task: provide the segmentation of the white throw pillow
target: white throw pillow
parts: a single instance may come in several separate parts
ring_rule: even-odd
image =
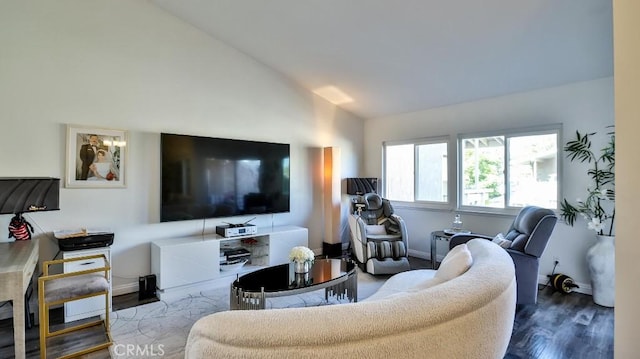
[[[369,235],[382,235],[387,234],[386,231],[385,226],[383,225],[367,225],[366,228],[366,234]]]
[[[461,251],[467,250],[468,252],[468,248],[465,242],[461,244],[456,246],[447,253],[443,259],[441,263],[441,265],[445,263],[446,261],[454,256]]]
[[[448,253],[443,260],[434,277],[444,282],[452,279],[464,273],[469,269],[473,262],[473,260],[470,252],[465,244],[461,244],[453,248],[463,247],[455,251],[453,250]]]
[[[502,233],[498,233],[493,239],[492,242],[496,243],[497,244],[501,247],[506,249],[511,247],[512,241],[510,240],[505,239],[504,235]]]

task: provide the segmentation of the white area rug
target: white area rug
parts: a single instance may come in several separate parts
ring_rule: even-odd
[[[168,358],[183,358],[185,346],[188,334],[193,324],[199,319],[207,315],[221,311],[229,310],[229,284],[222,281],[219,286],[169,302],[161,301],[113,312],[111,319],[111,329],[114,342],[110,349],[113,358],[151,358],[155,357]],[[324,298],[324,289],[298,295],[267,299],[266,307],[270,309],[338,304],[348,301],[347,299],[339,300],[330,297],[328,303]],[[358,299],[361,300],[373,294],[384,282],[389,277],[385,276],[374,277],[358,270]]]

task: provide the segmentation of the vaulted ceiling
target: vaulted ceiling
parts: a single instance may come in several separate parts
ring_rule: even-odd
[[[613,76],[612,19],[612,0],[321,0],[151,0],[155,4],[218,39],[274,69],[310,91],[333,85],[353,100],[339,106],[364,118],[375,118],[514,93]]]

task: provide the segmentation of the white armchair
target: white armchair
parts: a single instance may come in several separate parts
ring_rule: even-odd
[[[349,223],[352,242],[352,255],[363,270],[371,274],[393,274],[405,271],[410,269],[408,258],[408,237],[405,223],[400,216],[394,214],[393,209],[389,201],[374,193],[364,194],[364,208],[360,213],[349,216]]]

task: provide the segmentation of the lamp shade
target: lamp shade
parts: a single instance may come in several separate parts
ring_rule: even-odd
[[[59,210],[59,198],[60,178],[55,178],[33,177],[31,178],[0,178],[0,214],[13,214],[27,212]]]
[[[347,178],[347,194],[352,195],[362,195],[366,193],[377,193],[377,186],[378,178]]]

